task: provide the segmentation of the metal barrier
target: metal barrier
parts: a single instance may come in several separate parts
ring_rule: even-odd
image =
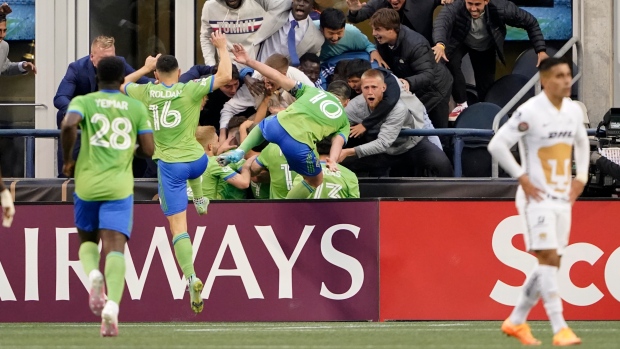
[[[448,128],[450,129],[411,129],[401,130],[399,136],[451,136],[454,140],[454,151],[453,160],[455,177],[462,177],[462,153],[465,143],[463,137],[481,137],[491,139],[494,134],[494,130],[482,129]],[[35,155],[35,138],[60,138],[60,130],[9,129],[0,129],[0,137],[21,137],[25,138],[25,178],[34,178],[35,173],[34,169]],[[588,135],[594,135],[597,129],[588,129]]]

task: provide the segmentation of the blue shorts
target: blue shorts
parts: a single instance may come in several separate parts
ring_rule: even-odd
[[[104,229],[119,232],[124,235],[129,239],[130,238],[133,222],[133,195],[121,200],[103,201],[87,201],[80,199],[75,193],[73,194],[75,211],[74,212],[75,224],[78,229],[88,232],[95,232],[100,229]]]
[[[263,135],[266,140],[279,146],[289,165],[290,169],[303,176],[313,177],[319,175],[322,170],[320,162],[313,149],[308,145],[295,140],[280,124],[276,116],[271,116],[261,121],[259,125]]]
[[[165,215],[169,216],[180,213],[186,210],[188,202],[187,187],[187,180],[191,179],[195,179],[199,177],[205,172],[208,162],[208,157],[204,155],[197,160],[191,162],[177,163],[168,163],[161,160],[157,160],[158,172],[158,192],[160,201],[160,205]]]

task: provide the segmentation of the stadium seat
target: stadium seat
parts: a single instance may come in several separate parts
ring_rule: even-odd
[[[462,154],[462,173],[463,177],[491,177],[491,157],[486,148],[490,140],[483,137],[463,137],[464,144]],[[493,120],[496,115],[501,109],[498,105],[486,102],[483,102],[472,105],[463,111],[456,121],[455,128],[492,129]],[[501,125],[507,120],[507,116],[504,116],[499,124]]]
[[[521,53],[516,60],[511,74],[519,74],[524,76],[530,79],[539,71],[536,65],[538,61],[538,57],[533,48],[529,48]],[[556,49],[551,47],[547,47],[546,53],[551,57],[557,53]]]
[[[490,88],[485,98],[485,102],[487,102],[495,104],[502,108],[525,86],[530,79],[525,76],[517,74],[511,74],[503,77],[494,82]],[[509,110],[508,115],[511,115],[514,111],[519,106],[530,98],[534,96],[534,88],[531,88],[526,94],[514,107]]]

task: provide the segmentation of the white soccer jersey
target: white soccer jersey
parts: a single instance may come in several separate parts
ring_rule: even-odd
[[[575,155],[577,174],[576,178],[586,184],[588,177],[589,153],[589,143],[586,130],[583,124],[583,110],[573,101],[569,98],[564,98],[560,111],[554,106],[544,92],[532,98],[518,108],[510,119],[497,133],[489,144],[488,149],[510,175],[518,179],[522,174],[527,173],[533,185],[544,191],[546,198],[553,201],[564,201],[568,203],[572,177],[572,151],[575,144]],[[518,141],[521,160],[521,165],[517,164],[509,149]],[[524,198],[524,194],[520,186],[517,197]]]

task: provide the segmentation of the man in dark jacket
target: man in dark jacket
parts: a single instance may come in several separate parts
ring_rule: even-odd
[[[435,62],[432,50],[428,41],[420,34],[401,24],[398,12],[392,9],[379,9],[370,19],[379,54],[385,57],[386,62],[393,72],[401,81],[407,90],[415,94],[424,105],[435,128],[448,128],[448,107],[452,85],[452,76],[444,64]]]
[[[450,115],[450,121],[455,120],[462,111],[467,107],[466,82],[461,69],[462,57],[469,53],[474,73],[479,100],[483,100],[489,88],[495,80],[496,55],[504,65],[505,59],[503,48],[507,30],[506,25],[526,30],[533,47],[538,54],[538,64],[547,57],[544,38],[535,17],[506,0],[457,0],[443,8],[436,19],[433,26],[434,53],[437,63],[442,59],[448,61],[448,66],[454,77],[452,94],[457,105]]]
[[[350,23],[358,23],[368,19],[378,10],[382,8],[391,8],[398,11],[402,24],[419,33],[427,39],[427,41],[432,42],[433,16],[434,11],[438,6],[451,3],[455,0],[370,0],[362,5],[359,0],[346,0],[349,10],[347,18]]]

